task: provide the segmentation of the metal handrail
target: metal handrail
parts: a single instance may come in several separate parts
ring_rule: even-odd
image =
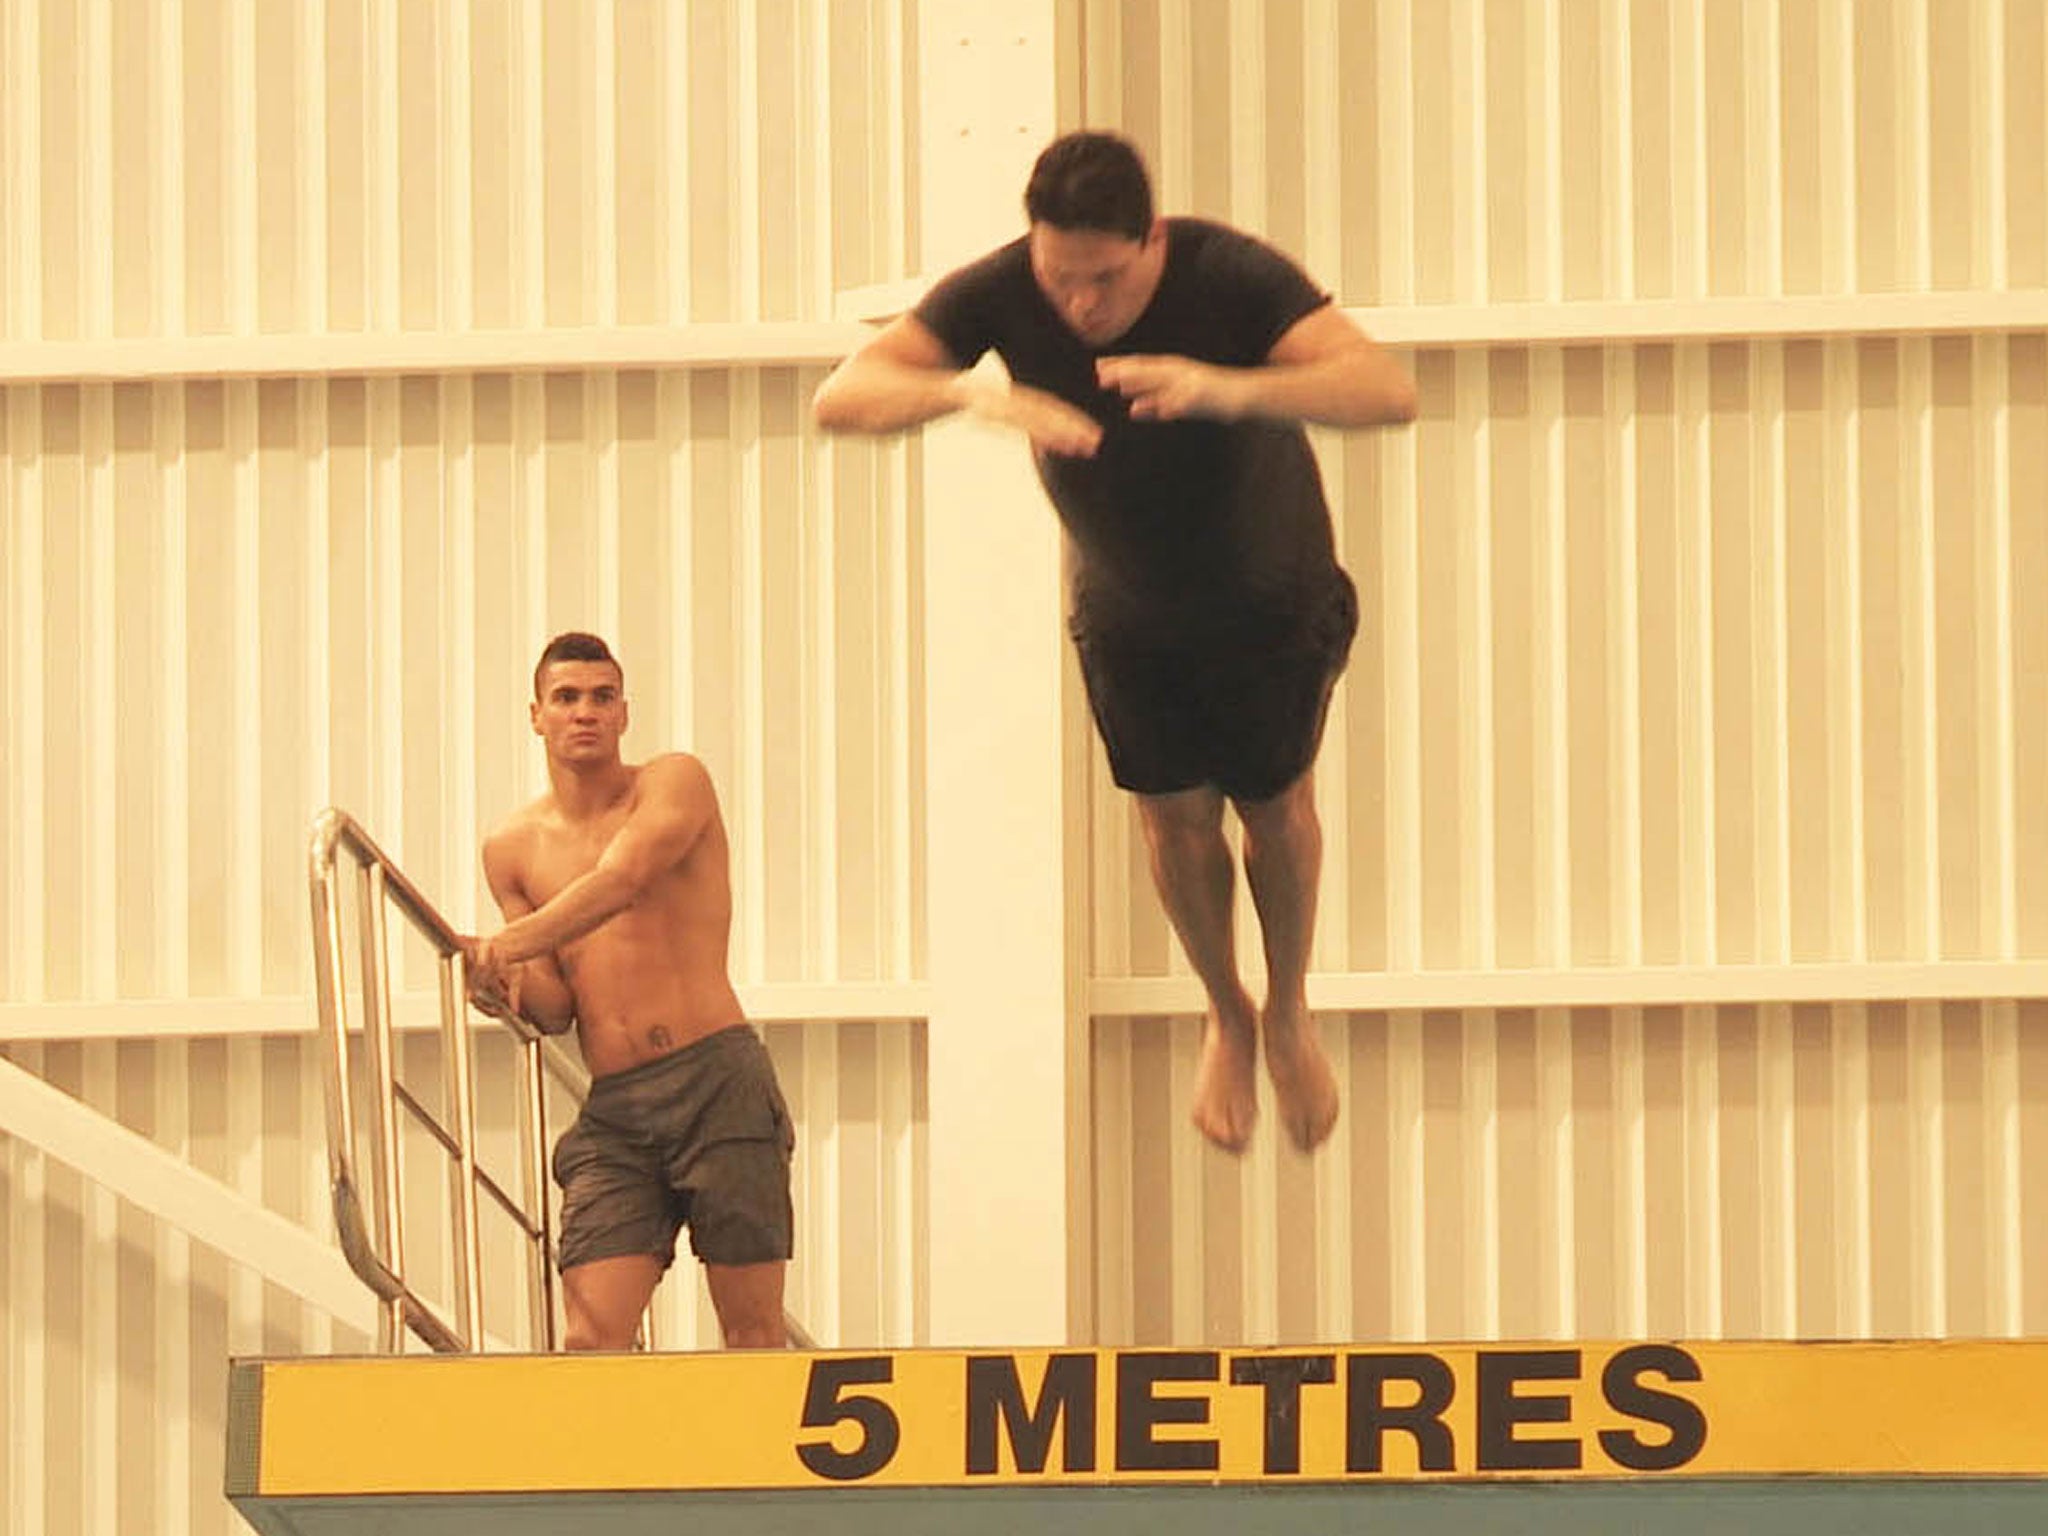
[[[331,807],[315,818],[310,839],[309,864],[331,1190],[340,1244],[350,1266],[380,1300],[380,1348],[395,1353],[407,1328],[436,1351],[475,1350],[482,1340],[482,1288],[477,1203],[479,1184],[509,1213],[527,1241],[533,1331],[548,1351],[556,1348],[553,1217],[545,1188],[546,1115],[544,1065],[580,1087],[588,1079],[523,1018],[498,1020],[520,1040],[524,1206],[520,1209],[476,1166],[473,1068],[462,938],[356,821]],[[398,1110],[402,1107],[424,1123],[455,1164],[456,1321],[449,1323],[407,1283],[400,1204]],[[444,1126],[396,1082],[386,908],[393,907],[436,948],[446,1102],[453,1106],[455,1125]],[[366,1217],[355,1163],[356,1120],[350,1091],[349,1034],[337,878],[343,853],[357,866],[362,919],[364,1031],[372,1077],[371,1203]]]

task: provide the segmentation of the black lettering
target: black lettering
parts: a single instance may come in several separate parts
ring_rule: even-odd
[[[1153,1438],[1153,1429],[1163,1424],[1196,1424],[1208,1422],[1208,1402],[1200,1398],[1157,1398],[1152,1389],[1162,1381],[1217,1381],[1220,1356],[1211,1352],[1150,1352],[1118,1355],[1117,1366],[1116,1468],[1121,1471],[1214,1471],[1219,1465],[1219,1446],[1215,1439],[1162,1441]]]
[[[1525,1423],[1569,1423],[1572,1399],[1565,1395],[1517,1396],[1514,1386],[1522,1380],[1579,1380],[1582,1358],[1578,1350],[1480,1352],[1478,1361],[1477,1435],[1479,1471],[1576,1469],[1582,1465],[1582,1448],[1579,1439],[1522,1440],[1515,1437],[1515,1426]]]
[[[900,1423],[890,1405],[870,1394],[841,1395],[846,1386],[890,1382],[893,1378],[893,1361],[887,1356],[813,1360],[800,1424],[805,1428],[830,1427],[849,1420],[861,1426],[861,1441],[849,1451],[837,1451],[829,1438],[797,1443],[797,1454],[805,1466],[816,1475],[836,1481],[858,1480],[875,1474],[894,1456],[900,1441]]]
[[[1455,1394],[1455,1381],[1446,1362],[1427,1353],[1355,1354],[1347,1357],[1347,1471],[1377,1473],[1383,1469],[1382,1438],[1389,1429],[1412,1434],[1417,1444],[1419,1470],[1444,1473],[1455,1470],[1453,1435],[1441,1417]],[[1394,1379],[1413,1383],[1419,1396],[1413,1405],[1390,1407],[1385,1400],[1385,1385]]]
[[[998,1471],[997,1423],[1000,1416],[1018,1472],[1043,1473],[1048,1462],[1055,1424],[1064,1420],[1063,1470],[1069,1473],[1095,1470],[1096,1410],[1096,1360],[1092,1354],[1059,1354],[1049,1358],[1036,1407],[1028,1407],[1014,1356],[971,1356],[967,1363],[966,1471],[971,1475],[992,1475]]]
[[[1231,1382],[1240,1385],[1261,1385],[1264,1389],[1264,1471],[1268,1474],[1291,1474],[1300,1472],[1300,1389],[1303,1383],[1332,1383],[1335,1379],[1335,1356],[1331,1355],[1237,1357],[1231,1364]]]
[[[1601,1380],[1606,1402],[1619,1413],[1667,1428],[1669,1435],[1662,1443],[1647,1443],[1631,1430],[1603,1430],[1598,1437],[1603,1450],[1616,1464],[1634,1471],[1666,1471],[1683,1465],[1699,1455],[1707,1439],[1707,1421],[1701,1408],[1687,1398],[1644,1385],[1641,1376],[1654,1372],[1669,1381],[1700,1382],[1703,1378],[1699,1362],[1683,1349],[1662,1345],[1638,1345],[1619,1351],[1607,1364]]]

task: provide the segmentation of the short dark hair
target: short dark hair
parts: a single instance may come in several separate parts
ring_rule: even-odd
[[[1152,194],[1147,171],[1135,146],[1118,134],[1082,130],[1056,138],[1038,157],[1026,187],[1024,200],[1028,221],[1065,231],[1092,231],[1120,235],[1141,242],[1148,238],[1154,220]]]
[[[534,693],[537,701],[542,697],[542,679],[548,667],[558,662],[577,661],[610,663],[618,672],[623,686],[623,669],[603,639],[587,632],[568,631],[557,635],[543,649],[534,671]]]

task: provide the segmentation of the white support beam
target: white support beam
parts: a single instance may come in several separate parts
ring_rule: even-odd
[[[0,1042],[141,1038],[285,1036],[312,1032],[317,1022],[317,1005],[311,996],[188,999],[156,999],[0,1004]],[[870,1021],[923,1019],[930,1013],[930,990],[922,983],[853,983],[741,985],[738,989],[747,1018],[757,1023],[830,1019]],[[394,998],[394,1026],[402,1031],[438,1029],[438,998],[430,989],[404,992]]]
[[[1537,344],[1585,344],[1997,333],[2038,330],[2048,325],[2048,289],[1776,297],[1411,306],[1398,308],[1349,308],[1345,311],[1385,345],[1422,348],[1486,347]]]
[[[2048,328],[2048,289],[1987,289],[1928,292],[1457,304],[1346,306],[1345,312],[1386,345],[1434,349],[1542,344],[1633,344],[1654,342],[2013,333]],[[834,320],[844,324],[885,321],[911,307],[929,284],[921,278],[839,291],[834,300]]]
[[[2008,1001],[2048,997],[2048,960],[1864,962],[1713,966],[1628,965],[1563,968],[1313,973],[1309,979],[1311,1005],[1320,1010],[1364,1010],[1591,1007],[1601,1008],[1799,1002],[1852,1003],[1919,1000]],[[297,1035],[314,1029],[317,1009],[309,996],[194,1000],[157,999],[0,1004],[0,1042]],[[913,983],[772,984],[738,988],[747,1016],[758,1023],[822,1020],[912,1021],[932,1018],[936,994],[933,984]],[[1096,1016],[1166,1015],[1201,1011],[1200,985],[1190,976],[1104,977],[1084,982],[1087,1011]],[[404,1032],[438,1029],[437,999],[429,990],[394,997],[394,1027]]]
[[[1561,1008],[1631,1008],[1758,1003],[1853,1003],[1920,1000],[2003,1001],[2048,997],[2048,961],[1651,966],[1342,973],[1313,973],[1308,980],[1309,1005],[1317,1011],[1376,1011]],[[1102,1016],[1163,1016],[1198,1013],[1205,1007],[1199,983],[1191,977],[1097,978],[1087,990],[1090,1012]]]
[[[451,332],[347,332],[15,342],[0,346],[0,384],[122,382],[192,378],[342,377],[431,374],[811,365],[837,361],[871,334],[869,325],[900,314],[921,296],[929,280],[918,278],[838,292],[831,320],[643,326],[542,327]],[[1350,307],[1345,311],[1383,343],[1408,349],[1797,338],[2000,334],[2048,329],[2048,289],[2018,289],[1764,297]],[[997,201],[1014,225],[1021,181]]]
[[[930,285],[925,278],[911,278],[839,290],[833,295],[832,312],[834,320],[841,322],[884,322],[912,308]]]
[[[706,323],[683,326],[564,327],[443,332],[351,332],[14,343],[0,346],[0,384],[47,382],[119,382],[189,378],[233,378],[527,372],[813,364],[835,361],[857,347],[870,332],[852,322]]]
[[[1069,1108],[1078,1109],[1074,1060],[1084,1033],[1068,874],[1068,801],[1058,530],[1018,439],[953,421],[924,434],[929,979],[930,1344],[1064,1344],[1079,1327],[1068,1249],[1086,1209],[1076,1203],[1086,1143],[1071,1133]],[[942,271],[1021,232],[1018,200],[1033,157],[1054,131],[1054,4],[1049,0],[992,7],[975,0],[927,0],[920,13],[923,270]]]
[[[0,1132],[42,1150],[92,1181],[333,1316],[338,1321],[368,1334],[375,1330],[376,1310],[370,1291],[354,1276],[336,1245],[244,1197],[143,1136],[138,1135],[11,1062],[0,1059]]]

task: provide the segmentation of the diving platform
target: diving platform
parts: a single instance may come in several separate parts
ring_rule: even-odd
[[[2048,1532],[2048,1340],[1797,1343],[1636,1341],[1218,1348],[933,1349],[583,1355],[548,1352],[558,1324],[553,1216],[543,1179],[548,1132],[543,1071],[580,1097],[579,1071],[515,1016],[521,1067],[518,1169],[493,1172],[478,1160],[462,939],[352,818],[330,809],[315,822],[309,857],[332,1191],[343,1254],[378,1301],[379,1356],[241,1360],[230,1363],[226,1495],[264,1536],[532,1536],[572,1529],[595,1536],[936,1536],[1044,1533],[1275,1536],[1369,1532],[1455,1536],[1694,1536],[1983,1536]],[[446,1119],[396,1073],[387,918],[395,910],[437,956]],[[453,1193],[451,1227],[435,1239],[455,1282],[445,1309],[415,1286],[400,1200],[400,1126],[415,1121],[446,1157]],[[497,1206],[523,1239],[526,1354],[490,1351],[478,1212]],[[359,924],[363,1060],[353,1061],[344,906]],[[357,1080],[367,1084],[369,1169],[357,1169]],[[410,1338],[440,1353],[402,1353]]]
[[[1220,1349],[935,1350],[589,1355],[462,1354],[234,1361],[231,1366],[227,1495],[264,1536],[518,1536],[572,1529],[600,1536],[807,1536],[1170,1532],[1175,1536],[1397,1531],[1407,1536],[1630,1532],[1891,1536],[2048,1531],[2048,1340],[1800,1343],[1650,1341]]]

